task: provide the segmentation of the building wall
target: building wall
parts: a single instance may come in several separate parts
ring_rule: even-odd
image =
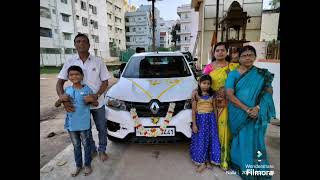
[[[269,70],[270,72],[274,74],[274,78],[272,83],[273,91],[273,97],[276,113],[276,118],[280,120],[280,62],[261,62],[263,61],[256,60],[254,64],[256,66],[260,68],[265,68]]]
[[[164,41],[165,41],[163,44],[160,39],[160,46],[161,48],[161,43],[166,48],[170,48],[172,45],[172,41],[171,43],[172,37],[171,33],[172,31],[172,27],[175,22],[176,21],[172,20],[166,21],[161,18],[160,19],[160,33],[163,32],[167,33],[165,34],[167,35],[163,36],[164,37]],[[163,37],[160,34],[160,38]]]
[[[150,15],[151,11],[151,6],[147,5],[143,5],[138,8],[136,12],[126,12],[125,17],[130,21],[125,23],[126,28],[129,28],[129,32],[125,32],[126,38],[130,38],[130,42],[126,42],[126,44],[127,48],[131,48],[134,49],[137,47],[144,47],[147,51],[150,46],[152,46],[152,20]],[[155,9],[156,29],[155,33],[156,41],[156,47],[160,47],[160,14],[158,9]],[[135,28],[136,32],[133,32],[133,28]]]
[[[126,17],[129,21],[130,22],[126,22],[126,26],[129,30],[129,32],[125,32],[126,36],[129,40],[131,40],[126,42],[127,47],[134,49],[137,47],[143,47],[147,50],[149,46],[153,45],[152,44],[151,37],[152,39],[151,32],[151,28],[150,24],[149,13],[144,11],[145,12],[130,12],[126,13]]]
[[[72,1],[68,0],[67,4],[62,3],[61,1],[47,0],[40,0],[40,6],[48,9],[47,13],[50,17],[42,17],[40,14],[40,27],[47,28],[51,30],[51,37],[46,37],[40,36],[40,65],[53,65],[58,66],[64,63],[65,59],[70,53],[70,51],[64,51],[67,49],[73,51],[74,47],[73,44],[74,32],[76,28],[74,22],[72,7]],[[69,15],[69,22],[64,22],[61,13]],[[71,34],[70,41],[64,37],[64,33]],[[42,58],[47,54],[52,55],[52,57]],[[53,51],[55,51],[55,54],[49,54]],[[50,50],[50,52],[47,51]]]
[[[44,37],[40,36],[40,65],[54,65],[59,66],[64,63],[66,59],[76,53],[73,41],[75,36],[80,32],[88,35],[91,46],[89,52],[103,58],[109,57],[108,36],[106,20],[106,9],[107,5],[105,0],[97,0],[93,1],[83,0],[82,1],[86,3],[86,10],[82,10],[80,6],[81,0],[67,0],[67,4],[63,3],[59,0],[40,0],[40,7],[48,8],[50,13],[50,18],[42,17],[40,16],[40,27],[52,29],[52,37]],[[64,22],[61,13],[69,15],[69,22]],[[97,8],[97,14],[92,13],[92,9],[88,6],[90,4]],[[98,25],[98,29],[94,29],[93,24],[90,24],[90,20],[96,21]],[[87,26],[82,26],[82,17],[87,18]],[[99,37],[96,43],[92,35]],[[65,37],[65,32],[68,35]]]
[[[280,13],[263,13],[262,16],[261,33],[260,37],[260,41],[264,41],[262,40],[268,41],[272,41],[273,39],[277,40],[278,31],[278,27],[279,17]]]
[[[99,37],[102,36],[107,36],[105,29],[106,28],[105,23],[102,19],[106,19],[105,10],[106,5],[105,1],[100,0],[96,1],[82,0],[77,0],[77,2],[73,1],[75,2],[75,16],[79,16],[79,19],[76,20],[77,28],[77,32],[75,32],[75,34],[80,33],[84,33],[89,37],[90,43],[90,47],[89,52],[96,55],[101,57],[106,58],[109,54],[105,48],[106,48],[106,42],[101,40],[106,40],[106,38]],[[90,8],[89,9],[89,5],[91,5],[97,8],[97,14],[94,14]],[[98,29],[94,28],[94,24],[91,24],[91,20],[98,22]],[[86,10],[82,9],[81,6],[81,2],[85,2],[86,6]],[[83,17],[87,19],[87,25],[83,25],[82,21]],[[93,37],[94,36],[98,36],[98,41],[97,43]]]
[[[198,28],[197,24],[199,24],[199,13],[194,11],[192,8],[191,15],[191,25],[190,29],[191,31],[191,35],[192,37],[190,39],[191,43],[189,52],[190,51],[192,53],[194,49],[195,43],[198,33]]]
[[[115,42],[118,47],[122,50],[126,49],[125,48],[125,13],[127,8],[126,7],[126,0],[107,0],[107,10],[106,14],[107,24],[112,27],[112,31],[108,26],[107,28],[107,32],[109,36],[109,42]],[[108,14],[110,14],[112,18],[110,18]],[[121,22],[119,22],[119,17],[121,20]],[[116,16],[117,18],[117,23],[116,20]],[[121,8],[120,10],[118,9]],[[119,42],[120,39],[120,44]]]
[[[98,24],[99,32],[98,30],[99,42],[99,48],[98,46],[99,52],[101,54],[97,54],[104,58],[110,57],[109,47],[109,43],[108,38],[109,40],[109,35],[107,26],[107,22],[106,19],[108,18],[107,15],[107,10],[105,7],[107,6],[106,1],[100,0],[97,3],[97,8],[98,14],[97,21],[98,19]],[[124,35],[124,31],[123,29],[123,33]]]
[[[194,25],[199,23],[199,13],[194,11],[189,4],[185,4],[185,5],[180,6],[177,8],[177,12],[180,17],[180,20],[179,20],[181,32],[188,32],[179,34],[180,36],[180,50],[182,51],[186,51],[193,52],[194,47],[196,38],[197,38],[198,28],[199,27]]]

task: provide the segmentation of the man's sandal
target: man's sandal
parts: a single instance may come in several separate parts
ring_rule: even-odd
[[[82,167],[76,167],[76,168],[71,174],[72,177],[76,177],[80,172],[82,169]]]
[[[92,173],[92,169],[91,166],[85,166],[84,172],[85,170],[84,175],[87,176]]]

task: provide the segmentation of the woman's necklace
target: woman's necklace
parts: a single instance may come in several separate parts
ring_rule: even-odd
[[[218,64],[217,61],[214,61],[212,65],[213,65],[213,67],[219,68],[224,67],[228,65],[228,62],[226,61],[223,62],[223,65],[222,63]]]

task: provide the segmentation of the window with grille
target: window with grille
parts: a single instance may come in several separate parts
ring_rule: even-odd
[[[69,22],[69,19],[70,15],[65,14],[61,13],[62,19],[64,22]]]
[[[45,37],[53,38],[52,37],[52,30],[48,28],[44,28],[40,27],[40,36]]]
[[[88,26],[88,23],[87,18],[83,17],[82,18],[82,25],[84,26]]]
[[[82,1],[81,2],[81,9],[86,10],[86,3]]]
[[[67,0],[61,0],[61,2],[67,4]]]
[[[50,11],[49,9],[44,7],[40,7],[40,17],[42,17],[50,19],[51,18]]]
[[[66,40],[71,40],[71,33],[63,33],[65,41]]]
[[[96,6],[94,6],[90,4],[89,5],[90,10],[91,9],[93,14],[97,14],[97,10]]]

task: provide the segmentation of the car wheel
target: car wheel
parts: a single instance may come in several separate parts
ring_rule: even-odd
[[[108,139],[113,142],[118,143],[123,143],[126,142],[122,139],[121,139],[108,135]]]

